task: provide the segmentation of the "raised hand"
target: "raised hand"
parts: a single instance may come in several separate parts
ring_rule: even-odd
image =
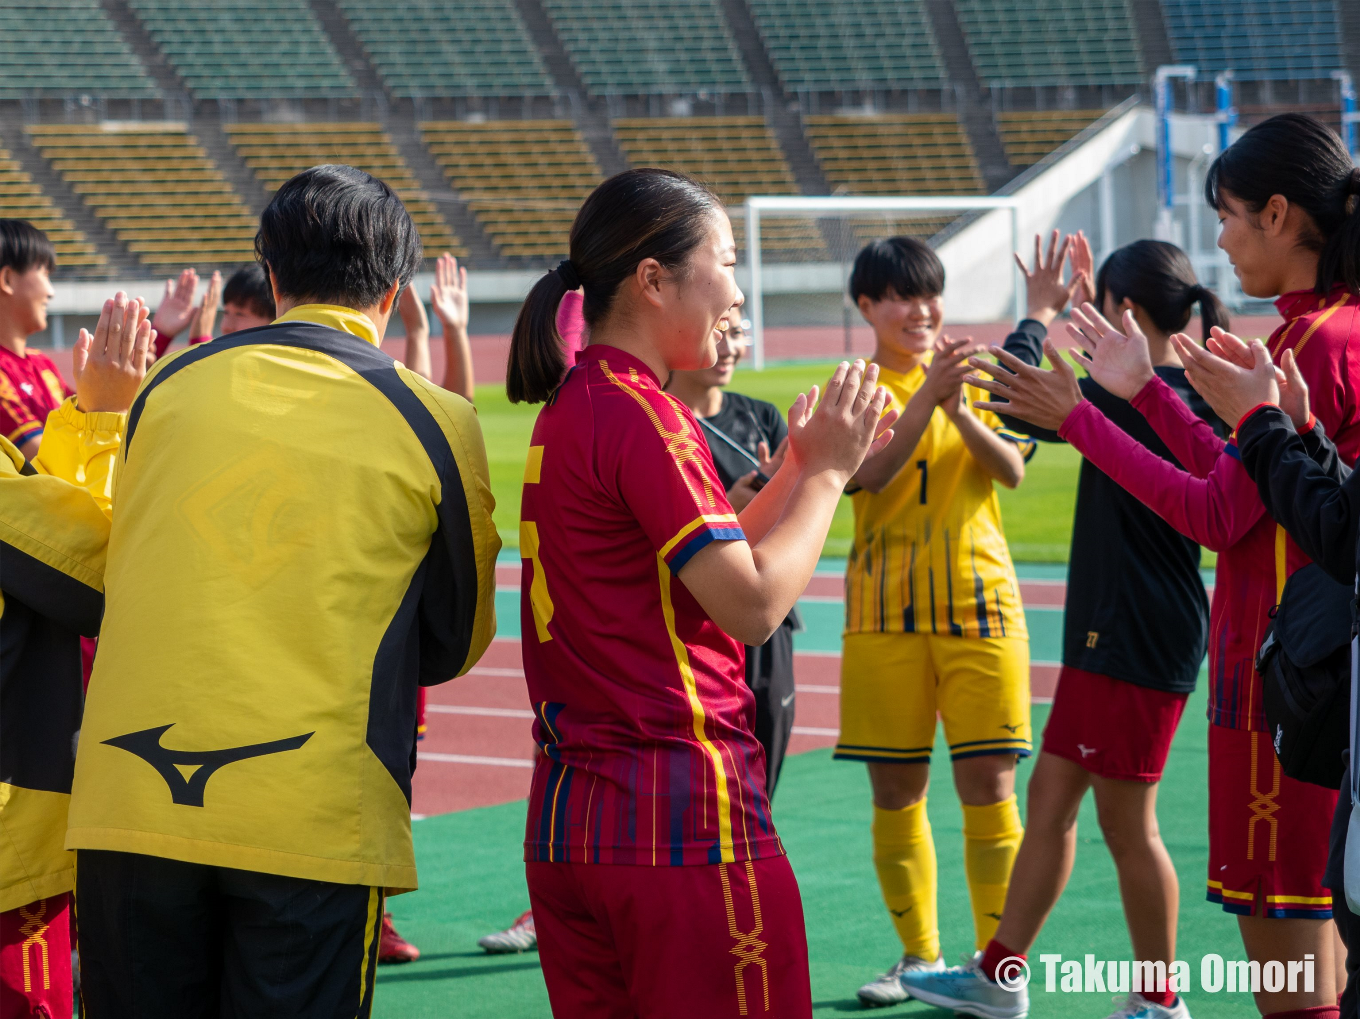
[[[757,457],[759,464],[759,472],[764,475],[767,479],[772,478],[784,461],[789,447],[787,435],[779,444],[772,455],[770,451],[768,445],[764,440],[758,444]]]
[[[1071,298],[1074,303],[1094,303],[1096,299],[1095,284],[1096,272],[1093,253],[1089,240],[1082,230],[1073,237],[1073,243],[1069,251],[1069,259],[1074,275],[1074,283],[1079,283],[1078,292]]]
[[[1122,320],[1123,333],[1116,329],[1089,302],[1072,309],[1072,321],[1067,324],[1068,331],[1084,349],[1090,352],[1089,356],[1076,350],[1070,352],[1073,361],[1082,366],[1098,384],[1111,393],[1128,401],[1154,378],[1147,339],[1139,327],[1131,310],[1125,312]]]
[[[76,385],[78,408],[85,412],[127,412],[147,369],[149,352],[154,335],[149,310],[140,298],[131,299],[121,291],[104,303],[94,334],[82,328],[73,351],[72,367]]]
[[[189,339],[212,338],[214,331],[216,318],[221,302],[223,283],[220,271],[214,271],[208,285],[203,302],[196,311]]]
[[[1308,427],[1308,423],[1311,417],[1308,386],[1297,366],[1292,349],[1286,349],[1281,360],[1281,364],[1276,373],[1280,391],[1279,406],[1288,414],[1296,429],[1301,431]]]
[[[818,400],[818,388],[814,386],[809,393],[799,395],[789,413],[789,450],[804,473],[832,472],[843,476],[837,483],[843,487],[864,460],[886,446],[892,437],[891,423],[898,417],[896,411],[885,411],[889,402],[888,390],[876,384],[880,370],[876,364],[865,365],[862,359],[852,363],[842,362],[828,381],[824,395]]]
[[[1206,345],[1214,354],[1243,368],[1249,369],[1253,367],[1254,361],[1249,344],[1219,327],[1211,327],[1210,336],[1206,341]],[[1187,334],[1178,334],[1185,342],[1194,343]]]
[[[466,334],[469,318],[469,304],[467,286],[467,269],[459,266],[456,258],[446,251],[436,262],[434,282],[431,289],[430,302],[445,329],[446,338],[451,329]]]
[[[936,343],[931,363],[927,368],[925,381],[919,391],[921,398],[939,406],[948,413],[957,408],[962,402],[962,381],[970,370],[965,360],[979,349],[970,336],[955,340],[943,335]]]
[[[1026,281],[1027,307],[1026,317],[1038,321],[1047,326],[1063,311],[1080,285],[1080,280],[1076,275],[1070,283],[1063,280],[1064,268],[1073,240],[1072,236],[1063,237],[1059,245],[1060,231],[1055,229],[1050,236],[1046,252],[1042,248],[1042,238],[1036,233],[1034,245],[1034,265],[1030,270],[1018,252],[1014,254],[1015,260]]]
[[[1188,380],[1225,423],[1234,428],[1248,412],[1262,404],[1281,404],[1281,378],[1287,379],[1292,391],[1290,417],[1301,428],[1308,418],[1307,388],[1298,372],[1291,351],[1287,356],[1288,370],[1283,372],[1276,368],[1266,347],[1260,340],[1253,340],[1248,348],[1251,358],[1250,367],[1245,367],[1198,346],[1182,334],[1172,336],[1172,342],[1185,368]],[[1301,409],[1302,419],[1293,417]]]
[[[406,348],[404,360],[407,367],[423,377],[432,381],[432,364],[429,349],[429,324],[424,305],[411,286],[403,289],[398,302],[398,309],[406,335]]]
[[[996,366],[976,356],[969,360],[973,368],[991,374],[991,379],[977,374],[967,376],[965,381],[1002,399],[992,401],[975,401],[972,407],[1016,417],[1049,431],[1056,431],[1083,399],[1075,372],[1060,355],[1050,340],[1045,340],[1044,350],[1054,370],[1045,370],[1025,363],[998,346],[989,348],[997,360]]]
[[[185,268],[177,279],[167,280],[163,296],[156,310],[152,325],[159,335],[173,339],[189,324],[195,312],[195,300],[199,277],[194,268]]]

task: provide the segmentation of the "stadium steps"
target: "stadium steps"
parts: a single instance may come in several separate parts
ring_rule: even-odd
[[[307,0],[313,14],[358,88],[362,93],[374,95],[386,93],[384,85],[374,66],[369,60],[357,36],[334,0]]]
[[[164,95],[182,101],[188,97],[187,85],[175,71],[162,51],[156,45],[139,18],[134,15],[126,0],[100,0],[101,6],[118,29],[119,33],[140,61],[147,73]]]
[[[1134,27],[1145,61],[1145,65],[1150,72],[1162,65],[1176,63],[1160,0],[1127,0]]]
[[[1017,167],[1023,168],[1035,164],[1103,116],[1105,111],[1098,109],[1083,110],[1009,111],[998,114],[998,127],[1010,161]]]
[[[1014,176],[1016,171],[1009,160],[991,113],[990,95],[983,88],[951,0],[925,0],[926,11],[949,79],[956,89],[961,123],[967,133],[989,193],[996,191]]]
[[[252,261],[255,220],[184,125],[171,122],[118,125],[30,125],[23,128],[34,146],[81,200],[144,265],[158,272],[172,272],[184,265],[231,265]]]
[[[450,185],[440,164],[423,142],[419,125],[409,109],[392,114],[385,126],[389,135],[410,170],[435,206],[465,246],[468,265],[478,269],[501,267],[505,264],[492,239],[470,207]]]
[[[766,119],[795,178],[799,191],[805,195],[829,195],[831,189],[803,132],[797,101],[784,90],[771,59],[745,0],[721,0],[721,8],[751,80],[764,96]]]
[[[75,229],[81,232],[104,258],[105,275],[141,274],[141,266],[138,260],[103,223],[41,155],[17,120],[0,122],[0,141],[18,164],[65,215]],[[59,265],[59,275],[66,274]]]
[[[611,176],[628,168],[627,160],[614,138],[605,105],[601,100],[591,98],[584,82],[579,75],[540,0],[515,0],[516,6],[534,44],[538,50],[557,89],[571,101],[574,119],[604,176]]]
[[[52,201],[8,150],[0,143],[0,218],[13,218],[26,220],[45,232],[53,243],[58,259],[58,267],[70,275],[101,275],[105,270],[107,259]]]
[[[255,217],[262,213],[272,195],[234,147],[225,129],[225,125],[219,114],[214,110],[214,104],[202,104],[193,125],[194,133],[220,171]]]
[[[569,231],[579,205],[600,179],[600,170],[576,123],[564,120],[505,120],[474,123],[463,121],[429,121],[419,125],[425,145],[495,243],[502,257],[537,266],[565,256]]]
[[[415,222],[426,250],[437,254],[447,249],[460,257],[467,257],[467,249],[451,229],[405,162],[389,135],[378,124],[358,122],[316,122],[308,123],[234,123],[222,127],[239,154],[270,192],[300,171],[322,163],[347,163],[385,180],[401,197]]]

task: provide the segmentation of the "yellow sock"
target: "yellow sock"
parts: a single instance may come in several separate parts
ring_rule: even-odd
[[[926,813],[925,799],[918,803],[899,810],[884,810],[874,806],[873,835],[874,863],[883,895],[906,954],[929,960],[937,959],[940,954],[936,907],[936,857],[931,828]]]
[[[1013,795],[1005,801],[982,806],[962,804],[966,872],[974,918],[977,949],[983,950],[994,935],[1001,917],[1013,863],[1023,837],[1023,829],[1018,811],[1017,798]]]

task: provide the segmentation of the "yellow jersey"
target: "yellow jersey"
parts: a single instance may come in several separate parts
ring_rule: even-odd
[[[999,505],[992,478],[968,450],[957,428],[937,406],[916,449],[893,480],[878,494],[860,490],[853,493],[855,536],[846,567],[846,633],[903,632],[978,637],[1028,637],[1017,580],[1002,528]],[[892,395],[892,406],[900,411],[925,381],[925,363],[907,373],[881,370],[880,381]],[[1027,459],[1036,447],[1032,438],[1007,431],[996,414],[972,410],[993,430],[1020,445]],[[968,402],[990,398],[984,391],[966,386]]]

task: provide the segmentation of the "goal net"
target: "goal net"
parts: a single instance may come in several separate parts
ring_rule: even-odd
[[[762,369],[767,359],[830,358],[872,352],[872,337],[846,292],[855,254],[872,239],[905,234],[930,242],[946,266],[949,317],[963,313],[968,321],[998,320],[1023,316],[1023,284],[1009,253],[1020,250],[1018,199],[969,195],[918,197],[815,197],[761,196],[748,198],[743,208],[731,210],[738,247],[745,251],[745,271],[741,280],[746,296],[745,316],[751,320],[753,367]]]

